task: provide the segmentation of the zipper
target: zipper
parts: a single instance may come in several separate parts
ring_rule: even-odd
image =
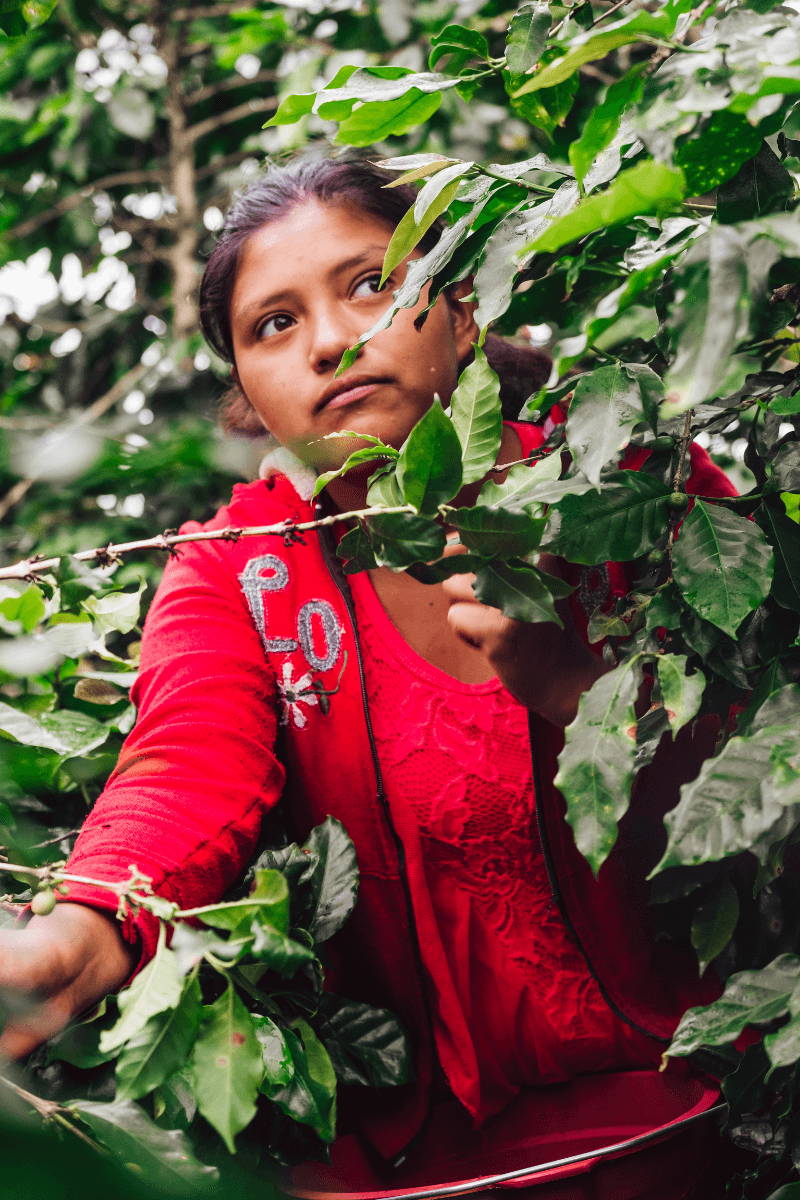
[[[609,994],[605,985],[595,969],[584,945],[567,910],[559,884],[552,852],[542,814],[539,798],[544,796],[545,792],[533,746],[533,714],[529,714],[529,749],[532,765],[534,792],[534,807],[541,848],[553,898],[561,916],[582,954],[590,974],[597,984],[605,1001],[614,1013],[633,1029],[665,1045],[669,1044],[671,1039],[647,1029],[624,1012]]]
[[[407,875],[405,848],[395,826],[386,794],[370,713],[365,672],[352,593],[335,552],[331,531],[327,528],[320,528],[318,534],[325,565],[345,605],[353,630],[362,704],[376,784],[376,797],[392,839],[397,855],[405,902],[406,914],[427,1022],[432,1055],[432,1064],[435,1072],[437,1060],[433,1020]],[[399,1167],[425,1130],[431,1117],[433,1104],[433,1079],[427,1091],[427,1105],[422,1124],[406,1146],[391,1161],[392,1167]],[[315,516],[321,515],[322,505],[316,504]]]

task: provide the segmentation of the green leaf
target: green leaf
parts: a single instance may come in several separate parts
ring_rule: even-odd
[[[16,621],[20,623],[25,633],[31,633],[42,621],[46,612],[46,606],[43,592],[34,584],[30,584],[20,595],[9,596],[0,602],[0,615],[11,621]]]
[[[538,546],[546,522],[544,518],[534,518],[525,513],[516,513],[479,505],[469,508],[459,508],[449,514],[448,523],[459,532],[461,542],[470,550],[486,558],[508,558],[526,555]]]
[[[552,623],[560,627],[564,626],[554,606],[554,597],[558,598],[572,590],[559,579],[527,564],[492,562],[484,565],[477,570],[473,590],[482,603],[498,608],[507,616],[518,621]]]
[[[578,188],[572,180],[561,185],[551,199],[524,210],[514,210],[499,222],[489,237],[474,279],[474,285],[479,304],[474,317],[480,328],[485,328],[506,312],[512,300],[515,278],[520,265],[518,260],[523,249],[555,220],[574,209],[579,199]]]
[[[665,377],[666,401],[661,412],[665,419],[670,419],[717,395],[727,395],[743,384],[748,360],[732,358],[735,348],[748,334],[753,303],[765,293],[770,269],[780,254],[778,242],[765,235],[764,229],[712,224],[706,234],[696,239],[675,268],[675,301],[668,317],[668,324],[675,349],[675,358]]]
[[[703,1045],[716,1046],[734,1041],[747,1026],[765,1024],[787,1014],[790,996],[800,981],[800,959],[791,954],[782,954],[761,970],[745,970],[732,975],[727,982],[722,997],[711,1005],[689,1009],[681,1019],[668,1051],[671,1056],[685,1056],[693,1053]]]
[[[407,211],[396,226],[386,250],[382,269],[381,284],[383,284],[391,273],[414,249],[439,216],[449,207],[457,192],[463,176],[472,164],[457,163],[452,166],[444,168],[430,179],[421,189],[414,206]]]
[[[638,164],[620,174],[606,191],[590,196],[579,203],[573,212],[553,220],[545,231],[537,236],[518,252],[517,258],[522,261],[534,253],[555,252],[565,245],[599,229],[603,229],[634,217],[655,213],[666,213],[681,203],[685,195],[685,184],[681,172],[662,163],[649,160]]]
[[[453,423],[446,415],[438,399],[434,399],[432,405],[414,426],[401,449],[397,465],[397,479],[406,502],[423,514],[435,514],[440,504],[448,502],[458,491],[462,482],[461,444]]]
[[[164,925],[160,927],[157,953],[135,977],[129,987],[120,993],[117,1000],[121,1016],[116,1024],[102,1034],[100,1040],[100,1048],[103,1053],[118,1049],[138,1034],[153,1016],[178,1006],[183,992],[183,980],[176,954],[166,946]]]
[[[623,112],[640,98],[643,87],[642,72],[646,64],[642,63],[634,66],[621,78],[608,87],[601,102],[593,107],[578,138],[570,144],[568,155],[577,179],[581,185],[596,158],[612,141],[619,129]]]
[[[673,157],[674,161],[684,172],[689,196],[699,196],[711,191],[733,177],[742,165],[756,154],[762,142],[762,135],[743,115],[721,110],[711,114],[707,123],[700,131],[689,136],[678,146]]]
[[[799,984],[789,996],[788,1005],[790,1017],[789,1021],[774,1033],[767,1035],[764,1039],[764,1046],[773,1067],[791,1066],[800,1059],[800,986]]]
[[[295,1071],[294,1062],[283,1032],[267,1015],[251,1014],[255,1033],[261,1046],[263,1059],[264,1075],[261,1089],[287,1085],[293,1077]]]
[[[311,895],[308,928],[317,943],[324,942],[340,929],[354,908],[358,892],[359,875],[355,849],[352,841],[339,821],[330,816],[312,830],[302,849],[317,856],[317,862],[308,880]]]
[[[652,875],[672,866],[691,865],[717,860],[749,850],[764,861],[771,846],[785,835],[784,827],[787,815],[792,822],[800,820],[800,797],[796,711],[800,691],[795,684],[779,689],[760,707],[747,734],[732,736],[716,756],[705,761],[696,779],[682,786],[679,804],[664,817],[669,839],[664,855]]]
[[[381,515],[369,518],[367,523],[374,560],[378,565],[400,570],[417,562],[429,562],[442,554],[445,546],[445,535],[442,526],[431,517],[400,513]]]
[[[341,122],[334,141],[360,147],[369,146],[393,136],[400,136],[427,122],[442,104],[441,92],[427,93],[413,88],[397,99],[363,103]]]
[[[524,74],[537,64],[545,47],[551,23],[550,9],[548,3],[523,3],[517,10],[510,23],[506,46],[506,59],[510,72],[517,74]]]
[[[558,504],[560,527],[547,547],[572,562],[593,565],[609,561],[630,561],[651,549],[663,534],[666,525],[668,488],[656,478],[631,471],[620,471],[611,476],[608,485],[600,492],[587,495],[566,495]]]
[[[256,1100],[265,1072],[262,1049],[255,1030],[252,1018],[229,980],[225,991],[214,1004],[205,1008],[199,1034],[194,1045],[191,1062],[193,1085],[200,1112],[220,1135],[231,1154],[235,1153],[235,1137],[249,1124],[256,1112]]]
[[[466,62],[471,59],[478,58],[485,61],[489,59],[490,53],[487,41],[483,34],[475,30],[456,24],[450,24],[431,38],[432,49],[428,61],[429,69],[434,70],[439,62],[446,57],[451,57],[448,69],[453,73],[459,72]]]
[[[143,581],[135,592],[115,592],[99,597],[93,596],[82,602],[82,608],[91,615],[96,633],[101,634],[114,631],[126,634],[135,628],[139,619],[140,598],[145,585]]]
[[[757,519],[764,530],[773,548],[775,559],[775,570],[771,593],[780,605],[796,612],[800,612],[800,533],[795,522],[770,503],[761,506],[757,514]]]
[[[338,87],[329,86],[316,94],[312,110],[324,119],[341,120],[343,106],[358,102],[384,102],[401,98],[412,89],[425,93],[441,92],[455,87],[461,81],[441,75],[427,72],[416,73],[404,67],[394,66],[378,67],[361,67],[352,72],[345,83]]]
[[[601,470],[628,444],[632,431],[645,417],[640,386],[636,374],[621,363],[611,363],[596,369],[578,380],[568,412],[566,427],[567,442],[578,467],[593,486],[599,486]]]
[[[334,1141],[336,1130],[336,1075],[327,1051],[306,1021],[298,1020],[295,1024],[296,1033],[286,1029],[284,1037],[293,1059],[294,1073],[290,1083],[282,1087],[263,1087],[264,1092],[278,1108],[296,1121],[311,1127],[325,1143]]]
[[[577,475],[563,480],[558,479],[562,469],[561,453],[555,452],[529,465],[519,464],[510,468],[503,483],[499,484],[491,480],[484,484],[479,497],[481,505],[508,511],[526,513],[535,517],[542,514],[542,505],[560,501],[565,495],[586,493],[594,490],[587,480]]]
[[[691,933],[691,941],[697,955],[700,973],[703,974],[712,961],[725,949],[734,933],[739,919],[739,897],[735,888],[728,879],[719,882],[696,909],[692,918]]]
[[[668,38],[674,30],[680,5],[664,5],[663,11],[656,14],[641,12],[632,17],[626,17],[598,32],[587,31],[572,38],[569,48],[565,54],[543,68],[516,93],[517,97],[544,88],[549,88],[566,80],[587,63],[604,57],[612,51],[627,44],[650,38]]]
[[[784,507],[787,517],[794,522],[800,524],[800,494],[789,492],[780,492],[780,499]]]
[[[156,1125],[139,1105],[129,1100],[118,1100],[111,1103],[77,1100],[70,1103],[68,1108],[79,1116],[101,1143],[107,1147],[117,1159],[136,1168],[137,1174],[146,1179],[149,1186],[173,1194],[185,1194],[188,1187],[202,1195],[218,1193],[219,1172],[216,1168],[201,1163],[195,1156],[191,1143],[184,1133],[177,1130],[165,1130]]]
[[[346,1000],[327,993],[321,1003],[322,1022],[318,1025],[318,1032],[328,1051],[340,1084],[378,1087],[397,1086],[408,1082],[412,1071],[411,1046],[394,1013],[356,1001]]]
[[[252,928],[252,941],[249,951],[250,956],[262,963],[271,970],[285,978],[291,978],[302,968],[314,962],[315,954],[312,948],[273,929],[268,925],[254,922]]]
[[[337,547],[337,556],[344,564],[344,569],[346,574],[354,573],[361,570],[374,569],[378,564],[375,558],[371,541],[363,524],[358,523],[342,537]]]
[[[389,459],[396,459],[398,454],[394,447],[386,446],[382,444],[376,445],[371,445],[354,450],[339,468],[322,473],[317,477],[312,495],[312,498],[316,497],[330,482],[342,476],[355,467],[367,462]]]
[[[289,895],[287,881],[278,870],[255,870],[255,880],[252,890],[244,900],[224,902],[216,906],[208,906],[198,912],[197,917],[203,924],[222,929],[240,931],[254,921],[268,926],[280,934],[288,933],[289,915]]]
[[[706,683],[706,679],[700,671],[688,676],[686,670],[688,660],[686,656],[668,653],[657,656],[656,662],[661,698],[668,717],[670,726],[674,736],[689,721],[694,717],[699,709]]]
[[[629,660],[599,678],[581,698],[576,718],[565,730],[565,746],[559,756],[555,785],[561,792],[567,805],[567,819],[572,827],[577,845],[596,875],[616,842],[618,822],[628,809],[636,748],[636,724],[635,703],[640,679],[635,660]]]
[[[758,525],[720,506],[696,500],[692,511],[683,523],[672,553],[673,574],[684,598],[699,615],[733,637],[744,618],[760,604],[769,592],[773,573],[773,552]]]
[[[116,1069],[117,1097],[124,1099],[139,1099],[158,1087],[188,1060],[200,1023],[202,998],[199,982],[192,976],[187,983],[177,1006],[153,1016],[139,1032],[127,1041],[118,1059]]]
[[[0,732],[24,745],[35,746],[50,750],[60,755],[68,754],[69,749],[65,742],[52,733],[33,717],[0,700]]]
[[[451,399],[452,422],[460,441],[463,464],[462,484],[468,484],[483,478],[496,461],[502,438],[502,410],[499,397],[500,385],[497,375],[488,362],[482,349],[476,346],[474,360],[463,371]]]

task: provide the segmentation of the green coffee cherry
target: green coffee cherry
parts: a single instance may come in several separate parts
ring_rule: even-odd
[[[671,451],[675,445],[675,439],[670,435],[660,435],[656,437],[651,445],[651,449],[655,452],[664,452]]]
[[[666,560],[666,554],[665,549],[655,548],[647,554],[646,559],[647,563],[652,566],[659,566]]]
[[[685,493],[678,491],[673,491],[668,498],[667,503],[669,508],[675,511],[681,511],[685,509],[689,502],[689,498]]]
[[[31,902],[31,910],[35,915],[42,916],[50,914],[54,909],[56,902],[55,894],[52,888],[46,887],[34,895]]]

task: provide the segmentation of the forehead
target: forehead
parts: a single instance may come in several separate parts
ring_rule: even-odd
[[[312,197],[295,205],[284,215],[260,227],[248,236],[241,249],[231,300],[232,314],[267,293],[319,282],[342,262],[370,249],[385,250],[393,232],[393,225],[347,202],[323,202]]]

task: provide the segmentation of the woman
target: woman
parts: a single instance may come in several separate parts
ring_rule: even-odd
[[[168,565],[147,625],[136,692],[140,719],[76,845],[69,869],[96,878],[120,879],[132,863],[152,879],[155,891],[188,907],[218,898],[234,883],[255,851],[263,816],[283,796],[292,830],[304,831],[330,812],[342,820],[357,845],[362,889],[354,917],[338,940],[340,991],[395,1009],[413,1033],[417,1056],[416,1081],[352,1117],[363,1142],[342,1141],[343,1153],[358,1156],[366,1144],[388,1164],[429,1140],[461,1146],[465,1134],[546,1085],[575,1083],[565,1109],[580,1108],[581,1081],[600,1078],[618,1088],[641,1076],[652,1082],[663,1044],[692,991],[683,966],[665,976],[633,914],[644,911],[641,827],[632,824],[597,884],[575,851],[552,784],[559,732],[574,717],[580,696],[607,669],[580,636],[580,606],[565,607],[565,628],[516,622],[475,601],[467,575],[433,586],[382,568],[345,579],[337,565],[333,538],[320,532],[297,542],[274,536],[189,544]],[[398,448],[431,403],[447,403],[477,337],[468,281],[442,293],[419,328],[425,297],[364,346],[343,376],[335,373],[342,355],[387,307],[379,276],[387,243],[413,197],[365,162],[311,161],[270,172],[236,201],[205,273],[200,302],[206,336],[231,365],[236,388],[228,423],[250,432],[265,427],[291,456],[289,469],[239,487],[209,528],[313,519],[309,488],[317,472],[340,465],[354,444],[343,431],[376,435]],[[117,925],[109,892],[74,885],[52,916],[32,919],[0,970],[0,985],[39,988],[47,997],[37,1014],[4,1030],[1,1049],[20,1055],[124,980],[154,951],[156,923],[147,913]],[[334,480],[325,491],[327,509],[348,512],[365,506],[368,467]],[[544,438],[540,427],[506,423],[498,463],[525,458]],[[675,794],[675,763],[657,766],[643,819],[654,825]],[[689,489],[731,494],[725,479],[696,448]],[[688,745],[673,759],[687,778],[697,770],[697,756]],[[605,594],[625,591],[623,576],[601,572]],[[311,684],[336,691],[324,715]],[[626,868],[626,843],[638,856],[635,874]],[[389,292],[400,284],[406,263],[387,282]],[[585,1136],[596,1115],[587,1113],[579,1130]],[[530,748],[538,769],[535,805]]]

